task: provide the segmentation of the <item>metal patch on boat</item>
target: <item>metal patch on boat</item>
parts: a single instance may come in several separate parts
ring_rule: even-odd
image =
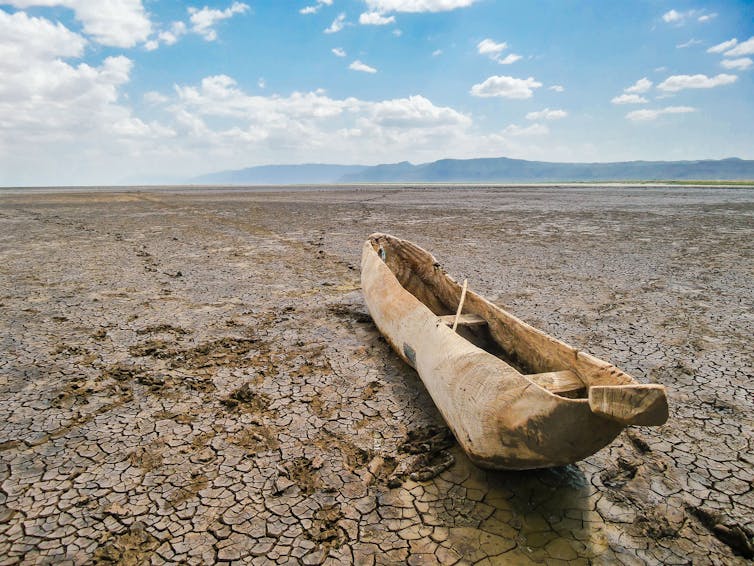
[[[404,343],[403,347],[403,351],[405,356],[408,360],[411,366],[415,368],[416,366],[416,355],[415,351],[411,346],[406,343]]]

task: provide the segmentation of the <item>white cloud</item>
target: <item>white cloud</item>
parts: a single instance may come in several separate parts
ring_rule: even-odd
[[[502,59],[502,53],[508,46],[506,42],[498,43],[491,39],[487,38],[477,43],[477,49],[479,54],[486,55],[491,59],[505,65],[511,64],[521,59],[520,55],[511,53]]]
[[[401,36],[403,32],[399,29],[394,29],[393,31],[392,29],[392,34],[397,37],[399,37]]]
[[[676,47],[677,48],[681,49],[686,48],[703,43],[701,40],[695,39],[693,38],[681,44],[677,44]]]
[[[223,10],[214,9],[206,6],[201,9],[190,7],[188,9],[192,26],[191,30],[200,35],[207,41],[214,41],[217,37],[217,33],[213,28],[217,22],[233,17],[236,14],[241,14],[249,11],[249,6],[242,2],[234,2],[231,6]]]
[[[530,98],[533,94],[533,89],[541,87],[542,84],[531,77],[524,79],[520,79],[508,76],[491,76],[481,83],[473,85],[470,91],[472,95],[480,97],[500,97],[514,99],[523,99]]]
[[[368,154],[372,160],[394,159],[399,155],[415,157],[426,153],[434,158],[461,144],[465,148],[472,144],[477,152],[480,145],[468,143],[471,118],[448,107],[438,107],[426,98],[419,96],[373,102],[354,98],[334,99],[319,91],[281,96],[251,96],[243,92],[231,77],[224,76],[204,78],[199,86],[177,86],[175,103],[171,107],[182,142],[200,147],[202,153],[246,164],[251,152],[262,162],[274,162],[282,154],[286,160],[324,159],[337,153],[344,162],[359,162]],[[232,117],[234,126],[223,126],[229,121],[216,119]]]
[[[25,12],[17,12],[12,15],[0,9],[0,66],[11,66],[25,67],[28,60],[33,60],[78,57],[82,56],[87,42],[82,36],[69,30],[60,23],[54,24],[47,19],[28,16]],[[7,82],[9,78],[3,77],[3,82]]]
[[[299,10],[299,13],[304,15],[317,13],[323,6],[331,6],[334,0],[317,0],[316,4],[305,7]]]
[[[143,96],[143,100],[148,104],[153,105],[157,105],[162,104],[168,101],[168,97],[165,96],[155,91],[147,91]]]
[[[477,47],[478,53],[484,55],[488,55],[494,58],[507,48],[507,43],[503,42],[502,43],[498,43],[491,39],[487,38],[478,43]]]
[[[364,111],[371,121],[380,126],[404,128],[469,125],[471,121],[468,117],[450,108],[434,106],[427,98],[420,96],[412,96],[402,99],[397,99],[368,104]]]
[[[684,18],[682,14],[673,9],[665,13],[662,17],[663,20],[668,23],[672,23],[682,21]]]
[[[506,65],[511,64],[523,58],[521,56],[517,54],[516,54],[510,53],[512,54],[509,54],[505,57],[501,59],[498,59],[498,63]]]
[[[680,12],[674,9],[671,9],[662,16],[663,21],[667,23],[679,26],[684,25],[688,20],[695,19],[701,23],[706,23],[717,17],[717,13],[707,13],[703,10],[698,10],[694,9]]]
[[[562,92],[566,89],[561,85],[553,85],[547,88],[550,90],[552,90],[556,92]]]
[[[658,89],[668,92],[677,92],[684,89],[697,88],[712,88],[723,85],[730,84],[736,81],[738,77],[736,75],[722,74],[712,77],[708,77],[702,74],[694,75],[676,75],[669,77],[664,81],[658,85]]]
[[[503,131],[503,135],[516,136],[528,136],[545,135],[549,133],[549,128],[545,125],[536,123],[525,127],[512,124],[506,127]]]
[[[737,45],[738,41],[736,38],[732,38],[732,39],[721,43],[711,47],[707,49],[707,53],[721,53]]]
[[[530,112],[525,115],[528,120],[555,120],[564,118],[568,116],[567,112],[563,110],[552,110],[548,108],[542,109],[544,110]]]
[[[345,13],[341,13],[336,17],[328,28],[324,30],[324,33],[330,34],[338,32],[342,30],[345,24]]]
[[[738,45],[724,53],[726,57],[730,57],[750,55],[754,55],[754,36],[747,40],[738,44]]]
[[[391,16],[385,17],[382,13],[378,12],[365,12],[359,15],[359,23],[363,25],[385,25],[390,24],[395,22],[395,17]]]
[[[748,57],[733,59],[723,59],[720,64],[727,69],[744,70],[751,68],[754,63],[752,59]]]
[[[151,32],[152,27],[141,0],[109,0],[105,2],[98,0],[7,0],[7,4],[23,9],[36,6],[63,7],[73,10],[77,20],[82,23],[84,33],[100,44],[116,47],[132,47],[141,42],[146,41]]]
[[[267,85],[266,84],[266,80],[262,77],[260,77],[257,82],[257,86],[261,89],[265,89]]]
[[[639,94],[647,92],[652,86],[653,82],[645,77],[640,79],[633,85],[624,89],[624,92],[629,93],[635,93]]]
[[[180,37],[187,33],[187,27],[185,23],[180,21],[172,22],[171,28],[169,30],[158,32],[158,38],[163,44],[172,45],[176,43]]]
[[[646,98],[637,94],[624,94],[615,97],[611,100],[612,104],[618,105],[625,104],[640,104],[649,102]]]
[[[470,6],[477,0],[366,0],[367,5],[371,11],[375,11],[380,13],[397,12],[418,13],[425,12],[436,12],[447,11]]]
[[[358,60],[355,60],[349,65],[349,69],[362,72],[373,74],[377,72],[377,69],[374,68]]]
[[[626,118],[632,121],[650,121],[655,119],[662,115],[669,114],[677,114],[695,112],[696,108],[685,106],[671,106],[660,109],[653,110],[645,109],[633,111],[626,114]]]
[[[341,47],[336,47],[331,50],[333,54],[337,56],[338,57],[346,57],[347,54],[344,49],[340,48]]]
[[[437,49],[432,52],[432,56],[435,57],[439,56],[443,54],[443,50],[441,49]]]

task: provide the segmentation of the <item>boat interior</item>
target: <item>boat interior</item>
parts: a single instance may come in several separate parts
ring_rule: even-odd
[[[372,246],[402,286],[435,314],[441,323],[453,328],[455,323],[458,335],[498,358],[548,391],[565,398],[582,399],[587,398],[588,388],[572,367],[562,361],[566,357],[573,357],[573,350],[562,344],[525,325],[520,328],[520,321],[471,292],[466,293],[460,314],[456,316],[462,293],[462,287],[449,277],[429,253],[408,242],[387,236],[381,235],[372,239]],[[553,349],[558,347],[570,350],[553,356]]]

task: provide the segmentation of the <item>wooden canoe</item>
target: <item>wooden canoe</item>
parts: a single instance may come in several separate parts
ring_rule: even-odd
[[[668,419],[668,405],[663,385],[641,384],[614,366],[570,346],[529,325],[475,293],[467,291],[456,333],[451,330],[463,288],[446,274],[430,253],[411,243],[379,232],[370,236],[363,246],[361,278],[365,300],[374,322],[401,358],[417,371],[437,407],[469,458],[478,466],[494,469],[528,469],[565,465],[583,459],[610,443],[628,425],[661,425]]]

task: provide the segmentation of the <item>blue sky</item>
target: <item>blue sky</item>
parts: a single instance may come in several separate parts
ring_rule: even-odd
[[[353,0],[184,2],[153,0],[0,0],[0,185],[116,184],[132,181],[177,181],[206,172],[275,163],[376,163],[499,156],[555,161],[665,160],[736,157],[754,159],[754,4],[750,1],[703,2],[654,0],[617,2],[450,0]]]

